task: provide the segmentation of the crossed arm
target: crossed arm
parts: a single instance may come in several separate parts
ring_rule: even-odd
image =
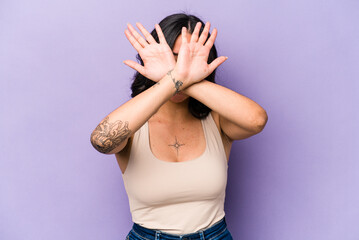
[[[262,131],[268,119],[266,112],[261,106],[252,100],[238,93],[220,85],[205,80],[192,85],[183,92],[201,102],[210,108],[215,112],[219,114],[220,123],[220,127],[230,140],[237,140],[249,137]]]
[[[107,116],[96,128],[91,135],[91,143],[99,152],[107,154],[113,154],[122,150],[126,145],[129,137],[147,121],[159,108],[166,101],[176,92],[175,86],[171,81],[167,75],[160,82],[124,104]],[[184,90],[185,93],[201,102],[219,114],[220,124],[221,129],[231,141],[247,138],[258,133],[263,130],[268,118],[265,110],[255,102],[248,98],[220,85],[204,80],[200,82],[192,85]],[[129,128],[129,119],[131,123],[131,128]],[[119,119],[128,119],[127,121]]]
[[[130,42],[139,53],[144,62],[144,66],[129,60],[123,61],[129,66],[148,78],[158,83],[119,107],[104,118],[91,134],[91,143],[100,153],[111,154],[121,151],[126,145],[130,137],[167,101],[180,90],[201,102],[219,114],[220,128],[231,141],[245,138],[258,133],[263,129],[268,119],[265,110],[252,100],[229,89],[214,83],[204,80],[210,73],[228,58],[222,56],[217,58],[211,63],[207,63],[208,55],[216,37],[217,32],[215,28],[206,42],[209,31],[210,23],[206,24],[201,35],[199,36],[200,23],[198,23],[189,41],[186,36],[187,32],[185,28],[182,29],[182,43],[176,63],[172,51],[167,44],[160,27],[156,24],[156,30],[160,40],[158,44],[141,24],[137,25],[146,38],[145,40],[129,25],[130,33],[127,29],[125,33]]]

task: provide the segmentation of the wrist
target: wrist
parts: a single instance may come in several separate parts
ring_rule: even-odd
[[[194,85],[198,84],[196,83],[194,83],[188,86],[185,86],[181,91],[185,94],[190,96],[191,92],[192,88],[193,90]]]
[[[188,81],[182,77],[181,76],[176,70],[177,69],[173,69],[169,71],[168,70],[167,75],[171,80],[175,89],[175,93],[173,94],[179,93],[177,92],[181,91],[185,90],[188,86]]]
[[[182,91],[191,85],[192,85],[193,81],[191,81],[191,80],[188,75],[189,75],[187,71],[184,71],[175,67],[172,72],[172,74],[175,78],[177,80],[181,81],[183,83],[180,90]]]

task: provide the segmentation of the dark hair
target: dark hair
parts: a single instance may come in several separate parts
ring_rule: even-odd
[[[179,13],[168,16],[162,20],[159,24],[162,30],[166,40],[170,48],[173,49],[175,41],[181,33],[182,27],[187,27],[188,32],[192,34],[194,29],[197,22],[202,22],[200,33],[202,33],[205,23],[197,17],[192,15],[188,15],[183,13]],[[132,93],[130,97],[134,97],[142,92],[146,90],[155,84],[155,82],[145,77],[137,71],[134,76],[134,80],[131,86]],[[212,110],[205,105],[190,96],[188,107],[191,114],[195,117],[201,119],[206,117],[210,112]],[[207,62],[210,63],[217,58],[217,52],[214,44],[212,48],[211,48]],[[215,82],[215,70],[205,79],[211,82]],[[158,43],[159,41],[155,28],[151,33],[151,34]],[[144,64],[139,54],[138,53],[136,57],[143,67]],[[210,33],[208,37],[209,39]]]

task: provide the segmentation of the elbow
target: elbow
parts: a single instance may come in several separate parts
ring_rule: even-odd
[[[106,117],[96,128],[91,135],[91,144],[98,152],[106,154],[113,154],[119,151],[126,145],[127,141],[131,134],[131,130],[128,127],[128,122],[123,123],[123,122],[119,120],[112,123],[108,123],[109,117]]]
[[[91,134],[90,141],[92,146],[99,152],[105,154],[109,154],[109,153],[111,150],[111,141],[109,141],[109,139],[102,136],[100,136],[94,132]]]
[[[114,152],[113,150],[121,144],[118,141],[116,145],[115,142],[110,138],[103,136],[99,135],[94,132],[91,135],[91,137],[90,141],[92,146],[99,152],[105,154],[113,154]]]
[[[91,134],[91,138],[90,140],[91,144],[97,151],[101,153],[110,155],[118,152],[122,150],[123,148],[127,143],[127,137],[112,138],[105,135],[100,134],[95,131]]]
[[[256,133],[258,133],[262,131],[267,123],[268,119],[268,116],[265,110],[263,113],[259,114],[259,115],[256,119],[255,129]]]

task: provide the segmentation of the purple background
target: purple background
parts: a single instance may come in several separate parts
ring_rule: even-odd
[[[91,146],[89,138],[92,131],[105,116],[129,99],[133,71],[121,62],[126,59],[135,59],[135,51],[124,36],[125,23],[141,22],[150,30],[165,16],[180,11],[186,11],[211,22],[219,31],[216,43],[219,54],[230,57],[218,70],[218,82],[256,101],[267,111],[269,119],[265,129],[259,134],[234,144],[229,163],[229,174],[225,207],[227,222],[234,239],[253,240],[263,239],[270,240],[354,240],[359,239],[358,97],[359,59],[359,1],[315,1],[311,0],[291,1],[169,1],[165,0],[155,1],[46,0],[0,0],[0,119],[1,123],[0,134],[0,240],[36,240],[41,239],[64,240],[112,240],[124,239],[132,225],[127,196],[123,184],[121,173],[114,156],[100,154]]]

